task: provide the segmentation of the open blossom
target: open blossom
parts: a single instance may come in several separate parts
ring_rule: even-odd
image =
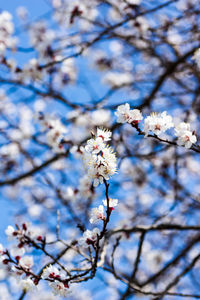
[[[21,258],[19,262],[22,267],[22,268],[26,269],[30,269],[33,265],[34,264],[33,261],[33,257],[31,256],[25,256]]]
[[[118,72],[110,71],[106,73],[103,79],[103,83],[107,84],[113,87],[119,87],[129,85],[132,81],[133,79],[131,74],[127,72]]]
[[[41,80],[42,78],[43,73],[39,68],[39,61],[37,59],[33,58],[32,57],[24,66],[22,72],[18,73],[18,79],[23,81],[28,82],[31,80]]]
[[[102,151],[105,146],[101,137],[96,137],[98,138],[88,140],[87,143],[86,147],[85,145],[85,150],[90,153],[97,154],[101,151]]]
[[[33,280],[28,277],[29,278],[23,279],[20,281],[20,287],[23,289],[21,290],[29,291],[35,289],[36,287],[33,281]]]
[[[70,149],[70,153],[74,155],[74,157],[78,159],[82,157],[84,151],[84,147],[82,146],[78,147],[77,145],[73,145]]]
[[[10,251],[11,255],[14,257],[20,257],[24,255],[25,253],[25,248],[23,247],[13,246]]]
[[[66,127],[60,122],[60,120],[50,116],[46,116],[41,113],[39,113],[39,115],[37,117],[41,124],[43,128],[43,130],[47,131],[46,135],[48,144],[52,147],[55,152],[61,152],[64,150],[63,147],[62,141],[64,138],[67,131]]]
[[[53,282],[49,283],[49,285],[52,289],[52,291],[54,295],[58,295],[61,296],[66,297],[67,293],[69,293],[69,288],[68,284],[64,284],[64,283],[57,280],[56,280]]]
[[[61,277],[61,273],[60,272],[57,268],[57,267],[50,265],[44,269],[41,277],[44,279],[48,279],[59,278]]]
[[[118,199],[115,199],[109,198],[109,209],[110,207],[113,211],[114,210],[114,206],[115,208],[118,204]],[[107,199],[106,199],[102,201],[105,207],[106,206],[107,208]]]
[[[94,192],[92,188],[91,179],[87,176],[89,175],[85,175],[80,179],[79,184],[79,197],[81,197],[88,198],[93,196],[94,194]]]
[[[48,28],[46,23],[43,21],[39,21],[31,25],[29,29],[30,41],[34,48],[37,49],[40,54],[40,56],[45,56],[45,50],[46,50],[48,46],[50,46],[53,41],[55,37],[55,35],[54,31]]]
[[[103,184],[103,179],[104,179],[102,167],[100,167],[96,168],[96,163],[94,167],[89,169],[88,172],[88,176],[93,180],[93,184],[95,188],[96,187],[100,184]],[[107,179],[106,177],[105,179]]]
[[[167,130],[173,127],[174,127],[173,121],[171,116],[167,115],[166,111],[162,112],[164,113],[153,113],[149,116],[145,118],[144,122],[144,126],[143,131],[145,132],[145,136],[147,136],[149,133],[151,131],[158,136],[163,133]]]
[[[6,11],[2,11],[0,14],[0,55],[5,53],[6,48],[12,48],[14,47],[16,43],[16,39],[12,37],[12,34],[14,30],[14,27],[12,21],[12,17],[10,13]]]
[[[140,110],[136,109],[130,110],[130,106],[127,102],[126,104],[118,106],[117,111],[116,110],[115,115],[118,117],[117,122],[120,123],[133,123],[135,125],[139,123],[143,118],[141,113]]]
[[[83,154],[83,160],[85,168],[87,171],[87,176],[93,180],[93,185],[96,187],[99,183],[102,184],[104,179],[109,181],[110,176],[115,175],[117,166],[116,162],[116,158],[115,154],[112,149],[113,148],[107,147],[107,146],[105,142],[106,141],[110,138],[111,134],[102,129],[100,132],[100,130],[96,133],[100,135],[99,136],[88,141]]]
[[[104,220],[105,218],[104,212],[104,208],[103,205],[99,205],[101,206],[92,209],[91,214],[90,223],[93,223],[91,224],[98,222],[100,220]]]
[[[177,144],[183,146],[185,146],[185,148],[190,148],[194,142],[195,144],[197,140],[195,133],[194,135],[190,129],[190,125],[189,123],[181,122],[175,129],[175,133],[178,138]]]
[[[109,130],[105,129],[97,128],[97,136],[98,138],[102,138],[102,139],[104,142],[107,141],[111,140],[112,132]]]
[[[99,229],[95,227],[92,231],[88,230],[87,230],[83,233],[83,237],[79,239],[79,244],[85,248],[86,248],[90,245],[94,245],[97,239],[97,236],[100,235],[100,231]]]
[[[116,172],[116,157],[111,148],[105,148],[99,156],[92,156],[88,163],[88,175],[93,181],[94,187],[98,186],[99,182],[101,184],[103,183],[103,179],[108,180],[110,176],[114,175]]]
[[[8,240],[10,240],[14,239],[15,235],[15,229],[11,226],[9,225],[5,231],[6,234],[8,238]]]

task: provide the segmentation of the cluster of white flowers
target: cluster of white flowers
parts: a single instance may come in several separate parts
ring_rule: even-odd
[[[30,36],[30,41],[33,46],[41,55],[45,57],[45,53],[52,43],[55,37],[55,32],[52,30],[47,28],[47,24],[43,21],[41,21],[34,23],[30,28],[29,32]]]
[[[8,48],[14,48],[16,45],[16,39],[12,37],[13,31],[14,31],[14,27],[12,21],[12,17],[10,13],[6,11],[4,11],[0,13],[0,55],[3,55],[7,47]]]
[[[171,128],[174,127],[173,121],[171,116],[167,115],[166,111],[165,111],[160,114],[158,113],[153,113],[149,116],[146,117],[144,121],[144,126],[143,130],[145,134],[145,136],[148,136],[149,132],[152,132],[158,136],[162,133]]]
[[[73,58],[68,58],[62,62],[56,70],[56,73],[54,77],[53,83],[58,85],[60,86],[64,86],[67,84],[76,82],[75,81],[77,76],[77,72]],[[62,61],[63,57],[61,56],[56,56],[55,59],[57,61]]]
[[[62,193],[63,199],[66,199],[66,201],[76,201],[80,202],[81,199],[87,199],[95,196],[95,192],[92,185],[91,180],[86,174],[85,176],[81,177],[79,183],[79,185],[75,188],[71,186],[68,186],[66,189],[62,190]]]
[[[103,83],[106,84],[107,84],[113,87],[121,87],[123,86],[130,85],[133,80],[133,78],[131,74],[127,72],[125,73],[115,72],[109,71],[103,78]]]
[[[103,205],[99,205],[99,207],[96,207],[92,209],[90,216],[90,223],[92,224],[97,222],[101,220],[105,220],[104,206],[108,207],[107,206],[107,199],[102,201],[104,205],[103,207]],[[114,199],[110,198],[109,201],[109,209],[110,211],[114,210],[114,207],[118,205],[118,199]]]
[[[80,179],[79,184],[78,193],[80,197],[88,198],[94,196],[94,193],[92,187],[90,178],[86,175],[81,178]]]
[[[18,282],[21,289],[25,291],[30,291],[36,289],[38,284],[41,279],[48,281],[49,285],[52,289],[53,294],[65,297],[69,292],[69,285],[65,275],[64,271],[60,270],[55,266],[50,265],[44,269],[41,276],[35,275],[32,268],[34,264],[33,258],[31,255],[27,255],[23,256],[28,249],[29,248],[36,243],[38,244],[45,242],[46,239],[39,235],[37,230],[34,231],[32,227],[29,224],[25,223],[20,226],[16,225],[16,229],[9,225],[5,232],[9,241],[13,240],[17,240],[17,246],[11,246],[9,250],[5,249],[1,243],[0,246],[0,266],[7,266],[9,271],[16,277]]]
[[[52,2],[54,9],[54,17],[57,22],[61,25],[63,25],[67,26],[72,25],[75,23],[77,24],[77,19],[81,28],[85,28],[86,29],[91,26],[91,22],[88,22],[86,19],[89,15],[90,20],[95,20],[96,17],[98,13],[98,11],[96,8],[96,1],[90,1],[84,0],[80,1],[76,0],[63,0],[65,1],[56,0],[52,1]],[[83,19],[79,17],[83,17],[84,19]]]
[[[189,148],[193,145],[192,144],[196,143],[197,139],[195,134],[190,130],[190,125],[189,123],[181,122],[175,129],[175,133],[178,138],[177,144],[182,146],[183,145],[187,148]]]
[[[36,289],[36,286],[31,278],[27,277],[27,278],[21,280],[20,282],[20,286],[22,289],[22,290],[26,291],[30,291]]]
[[[28,271],[30,270],[34,263],[33,262],[33,257],[31,256],[26,256],[22,257],[19,261],[19,262],[23,269],[26,269]]]
[[[111,138],[112,133],[108,130],[100,129],[98,127],[97,131],[97,135],[92,138],[93,139],[88,140],[84,150],[83,157],[84,165],[87,171],[88,176],[93,180],[93,183],[96,188],[99,184],[99,183],[103,184],[103,179],[107,180],[113,175],[116,173],[116,167],[117,167],[115,154],[111,148],[106,145],[107,140],[108,141],[112,139]]]
[[[97,240],[97,239],[100,234],[100,232],[99,228],[95,227],[92,231],[90,230],[86,230],[83,234],[83,238],[82,236],[79,240],[80,247],[81,246],[85,248],[89,247],[90,245],[94,245]]]
[[[39,62],[36,58],[32,58],[27,62],[26,62],[22,70],[21,71],[16,73],[15,75],[16,79],[17,79],[24,82],[29,83],[32,81],[34,81],[41,80],[43,77],[43,72],[40,68]]]
[[[86,230],[83,234],[83,235],[79,240],[80,247],[81,246],[85,248],[89,247],[90,245],[94,246],[98,238],[99,235],[100,237],[100,230],[96,227],[92,230]],[[90,218],[90,222],[91,224],[96,223],[101,220],[103,221],[107,220],[106,219],[104,211],[104,206],[108,207],[107,206],[107,202],[108,203],[107,199],[106,199],[102,201],[104,205],[99,205],[99,207],[96,207],[91,210]],[[111,212],[118,204],[118,199],[115,199],[109,198],[109,211]]]
[[[106,109],[100,109],[88,111],[84,111],[80,109],[74,109],[67,114],[68,120],[73,122],[73,126],[70,126],[70,140],[76,144],[77,143],[81,143],[84,139],[88,138],[88,131],[93,130],[93,131],[98,127],[107,127],[111,126],[111,114],[110,110]],[[76,150],[76,147],[74,147],[72,151],[73,151],[75,155]]]
[[[111,148],[106,145],[106,141],[107,142],[111,140],[112,133],[108,130],[97,128],[97,134],[92,136],[94,137],[87,141],[87,145],[83,148],[79,149],[79,151],[83,157],[84,164],[87,171],[86,179],[87,178],[94,180],[93,185],[98,187],[99,181],[102,185],[104,179],[107,180],[116,172],[116,157]],[[90,246],[90,245],[94,246],[98,239],[98,236],[100,236],[100,230],[96,227],[92,230],[87,230],[83,233],[83,237],[80,238],[79,241],[80,246],[86,248]],[[106,222],[106,218],[104,210],[105,205],[107,208],[107,199],[102,201],[104,205],[100,205],[97,207],[92,208],[90,215],[90,220],[89,220],[91,224],[96,223],[101,220],[101,221]],[[109,210],[106,211],[110,213],[118,203],[118,199],[109,199]]]
[[[8,226],[8,227],[5,231],[9,241],[16,239],[18,245],[12,245],[9,250],[4,250],[2,245],[0,243],[0,260],[1,264],[9,266],[9,270],[11,271],[13,275],[17,276],[18,281],[19,285],[23,290],[28,291],[35,289],[37,284],[34,280],[34,276],[30,276],[32,272],[32,268],[34,264],[33,257],[29,255],[23,256],[26,251],[26,246],[29,244],[26,244],[26,237],[30,236],[36,240],[36,234],[31,228],[29,229],[27,224],[24,223],[21,228],[17,227],[15,230],[12,226]]]
[[[114,206],[115,208],[118,204],[118,199],[109,198],[109,208],[111,211],[114,210]],[[105,205],[107,208],[107,199],[103,200],[104,207]]]
[[[44,115],[41,113],[39,113],[38,117],[37,117],[43,127],[43,130],[46,131],[46,135],[48,144],[52,147],[55,152],[63,152],[64,150],[63,143],[63,139],[67,131],[66,127],[59,121],[61,120],[45,115]]]
[[[98,222],[100,220],[104,220],[105,218],[104,209],[103,205],[99,205],[99,207],[96,207],[92,209],[90,217],[90,223],[93,223],[91,224]]]
[[[41,277],[42,279],[47,280],[49,281],[49,285],[52,289],[54,295],[66,296],[69,292],[69,286],[67,282],[65,282],[65,277],[64,273],[55,266],[50,265],[44,269]]]
[[[127,8],[128,8],[129,4],[137,4],[138,1],[139,3],[139,0],[133,1],[135,0],[128,1],[112,0],[109,2],[114,5],[110,5],[109,16],[111,19],[112,20],[117,22],[118,21],[122,18],[122,13],[120,12],[126,12]],[[136,3],[134,3],[135,1]]]
[[[118,106],[117,111],[116,110],[115,114],[118,118],[117,122],[120,123],[125,123],[127,122],[134,125],[138,124],[143,118],[143,117],[140,111],[137,109],[130,110],[130,106],[127,102],[126,104]]]
[[[161,113],[153,113],[149,116],[147,116],[144,120],[143,133],[146,138],[149,134],[151,132],[157,136],[159,136],[166,132],[169,129],[175,127],[175,134],[178,138],[177,144],[189,148],[197,141],[196,135],[190,129],[190,124],[188,123],[182,122],[176,126],[175,126],[172,118],[169,114],[165,111]],[[118,117],[117,122],[120,123],[129,123],[133,126],[138,126],[138,123],[143,119],[142,115],[140,111],[136,109],[130,110],[130,106],[127,102],[126,104],[118,106],[117,110],[114,114]]]
[[[64,284],[63,282],[56,280],[52,282],[48,285],[52,288],[53,294],[56,296],[57,295],[61,296],[66,297],[66,295],[70,292],[68,288],[69,288],[68,285],[69,284]]]
[[[12,245],[10,252],[13,257],[18,258],[18,260],[25,254],[26,250],[26,237],[28,237],[33,240],[36,241],[40,241],[42,240],[42,236],[40,232],[37,227],[35,228],[31,226],[27,223],[23,223],[21,227],[21,228],[14,229],[14,227],[10,225],[9,225],[5,231],[8,241],[17,241],[17,246],[16,244]],[[25,261],[22,260],[23,263],[25,263]]]

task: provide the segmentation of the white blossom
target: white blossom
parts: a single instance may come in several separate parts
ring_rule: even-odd
[[[105,129],[100,131],[97,132],[100,133],[99,137],[96,137],[88,141],[83,154],[83,160],[86,171],[87,169],[87,174],[90,179],[93,180],[93,184],[96,188],[99,184],[102,184],[104,179],[109,181],[110,176],[115,175],[117,166],[116,162],[116,158],[115,154],[112,149],[105,144],[104,138],[100,137],[102,133],[104,135],[106,140],[110,139],[110,133],[107,133]]]
[[[19,6],[21,7],[18,7],[16,12],[19,18],[23,20],[26,20],[28,16],[28,12],[26,8],[23,6]]]
[[[14,228],[13,227],[9,225],[5,231],[6,234],[8,238],[8,240],[13,240],[15,236],[15,232],[16,232]]]
[[[117,111],[116,110],[115,115],[118,117],[117,122],[120,123],[133,123],[133,125],[135,125],[139,123],[143,118],[141,113],[140,110],[136,109],[130,110],[130,105],[128,103],[118,106]]]
[[[23,247],[13,246],[10,251],[11,255],[14,257],[20,257],[24,255],[25,253],[25,248]]]
[[[105,129],[97,128],[97,138],[102,138],[102,139],[104,142],[107,141],[111,140],[112,132],[109,130]]]
[[[14,48],[16,43],[16,39],[12,37],[12,34],[14,30],[14,27],[12,22],[12,18],[11,14],[7,11],[2,11],[0,14],[0,55],[4,54],[6,48]]]
[[[88,175],[86,175],[82,177],[79,182],[79,189],[78,187],[79,192],[79,196],[81,197],[88,198],[92,196],[93,196],[93,190],[90,188],[92,187],[91,180]]]
[[[107,84],[113,87],[119,87],[123,86],[130,85],[133,79],[131,74],[127,72],[122,72],[124,73],[111,71],[107,73],[106,74],[103,79],[103,83],[106,84]]]
[[[99,110],[95,110],[91,112],[91,122],[92,122],[94,126],[108,126],[110,122],[111,116],[111,114],[109,110],[103,109],[97,109]]]
[[[143,131],[145,132],[145,136],[147,136],[149,133],[151,131],[158,136],[163,133],[167,130],[173,127],[174,127],[173,121],[171,116],[167,115],[166,111],[162,112],[164,113],[153,113],[149,116],[145,118],[144,122],[144,126]]]
[[[100,236],[100,231],[99,229],[95,227],[92,231],[88,230],[86,230],[83,234],[83,238],[82,236],[79,240],[79,244],[85,248],[89,247],[89,245],[94,245],[95,241],[96,243],[97,237],[99,234]]]
[[[42,57],[45,56],[45,50],[46,50],[48,46],[50,46],[53,41],[55,37],[55,32],[52,30],[47,28],[47,24],[43,21],[39,21],[35,23],[30,27],[29,35],[30,33],[30,41],[33,46],[39,52]]]
[[[21,258],[19,262],[21,266],[25,269],[31,269],[31,267],[32,267],[34,263],[33,262],[33,257],[31,256],[25,256]]]
[[[57,295],[65,297],[69,292],[68,287],[69,289],[68,285],[61,282],[57,280],[56,280],[53,282],[49,283],[49,286],[52,288],[54,296],[55,295]]]
[[[64,150],[62,143],[63,138],[64,138],[67,131],[66,127],[62,124],[60,120],[51,116],[47,115],[44,115],[40,113],[37,116],[37,118],[40,122],[44,130],[47,132],[46,135],[47,140],[48,144],[52,147],[55,152],[63,152]]]
[[[188,123],[182,122],[177,126],[175,128],[175,133],[178,138],[177,144],[181,146],[185,146],[185,148],[189,148],[193,145],[192,144],[196,143],[197,139],[195,134],[192,133],[190,129],[190,124]]]
[[[29,276],[28,278],[24,279],[23,278],[20,282],[20,286],[23,290],[28,291],[35,289],[36,287],[33,281]]]
[[[118,199],[115,199],[109,198],[109,208],[114,209],[114,206],[115,208],[118,204]],[[105,207],[106,206],[107,208],[107,199],[106,199],[102,201]]]
[[[98,222],[100,220],[104,220],[105,218],[104,212],[104,208],[103,205],[99,205],[99,207],[93,208],[90,215],[90,223],[93,223],[91,224]]]
[[[96,137],[98,138],[88,140],[86,145],[85,150],[90,153],[97,154],[104,149],[105,145],[103,142],[103,141],[101,137]]]
[[[49,266],[44,269],[41,277],[44,279],[51,278],[55,278],[59,276],[60,278],[61,274],[59,270],[58,270],[56,266],[49,265]]]

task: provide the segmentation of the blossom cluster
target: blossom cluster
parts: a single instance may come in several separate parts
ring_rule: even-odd
[[[43,239],[42,235],[38,235],[38,231],[33,228],[26,223],[24,223],[21,227],[17,226],[16,229],[10,225],[5,231],[9,241],[13,241],[18,242],[12,245],[9,251],[0,244],[0,258],[1,266],[7,266],[13,276],[17,277],[20,286],[23,290],[27,291],[35,289],[38,283],[38,277],[33,273],[32,268],[34,264],[33,257],[30,255],[26,255],[26,253],[29,249],[32,243],[42,243]]]
[[[13,226],[11,226],[9,225],[5,231],[6,234],[9,241],[17,241],[17,245],[14,245],[11,249],[11,255],[15,257],[20,257],[25,254],[28,243],[30,238],[33,241],[39,241],[41,242],[43,238],[41,234],[38,229],[33,227],[26,223],[23,223],[21,227],[17,226],[16,230]]]
[[[29,33],[30,37],[30,41],[33,47],[39,52],[42,57],[45,57],[46,51],[53,41],[55,37],[55,32],[47,27],[47,25],[44,21],[40,21],[35,23],[30,28]]]
[[[115,114],[118,118],[118,123],[127,123],[134,124],[134,125],[139,123],[143,118],[143,117],[140,111],[137,109],[130,110],[130,106],[127,102],[126,104],[118,106],[117,111],[116,110]]]
[[[43,129],[46,133],[47,143],[52,147],[55,152],[63,152],[64,148],[63,143],[63,139],[67,131],[65,126],[60,122],[60,120],[53,117],[48,116],[41,113],[39,113],[39,115],[37,117],[41,124],[43,128]]]
[[[190,125],[189,123],[181,122],[175,129],[175,133],[178,138],[177,144],[181,146],[183,145],[184,146],[187,148],[189,148],[193,145],[192,144],[196,143],[197,139],[195,134],[190,130]]]
[[[151,131],[155,136],[160,136],[168,130],[168,129],[173,128],[175,129],[175,134],[178,138],[177,144],[189,148],[198,140],[194,132],[191,131],[189,123],[182,122],[175,127],[172,117],[168,115],[166,111],[165,111],[161,113],[152,113],[144,119],[143,133],[146,138]],[[117,120],[118,123],[129,123],[138,129],[138,125],[143,118],[141,112],[137,109],[131,110],[128,103],[118,106],[117,110],[115,113],[118,119]]]
[[[92,185],[91,180],[86,173],[84,176],[80,178],[79,183],[77,187],[69,186],[65,189],[63,189],[62,193],[63,199],[66,199],[66,201],[79,201],[84,198],[84,199],[88,199],[95,196],[95,191]]]
[[[96,188],[100,183],[102,184],[104,179],[107,180],[116,173],[117,164],[116,163],[116,158],[115,154],[112,149],[105,143],[111,140],[112,133],[108,130],[97,128],[97,134],[87,141],[87,145],[85,147],[83,155],[83,159],[84,165],[88,175],[93,181],[93,184]]]
[[[14,29],[14,27],[12,21],[12,17],[10,13],[6,11],[4,11],[0,13],[0,55],[3,55],[7,47],[8,48],[14,48],[16,44],[16,39],[13,37],[12,36]]]
[[[52,289],[54,295],[66,296],[69,292],[69,285],[67,281],[65,279],[65,274],[55,266],[50,265],[44,269],[42,274],[41,278],[48,281],[49,283],[49,285]]]
[[[96,5],[97,5],[96,1],[89,2],[86,0],[81,1],[81,2],[76,0],[72,1],[65,0],[61,2],[60,0],[53,0],[52,3],[54,10],[54,18],[60,25],[71,26],[75,23],[76,23],[76,25],[78,20],[81,27],[86,29],[92,25],[86,20],[85,20],[88,15],[90,16],[90,20],[95,20],[98,14],[98,10],[96,9]],[[84,19],[80,17],[85,17]]]
[[[92,209],[90,216],[90,223],[92,224],[98,222],[100,220],[105,220],[104,206],[108,207],[107,206],[107,200],[103,200],[103,205],[99,205],[99,207],[96,207]],[[110,211],[114,210],[114,207],[118,205],[118,201],[119,200],[110,198],[109,201],[109,207]]]
[[[93,138],[89,139],[85,148],[79,149],[83,157],[84,165],[87,171],[87,177],[92,179],[95,187],[100,183],[102,184],[104,180],[108,180],[116,171],[116,157],[111,148],[107,146],[106,142],[111,140],[112,133],[108,130],[97,128],[97,132],[95,136],[93,133]],[[89,220],[91,224],[96,223],[100,221],[106,222],[106,217],[104,209],[105,205],[107,208],[106,213],[110,214],[114,207],[118,205],[118,200],[109,198],[109,199],[103,200],[103,205],[99,205],[99,207],[92,208],[90,215],[90,220]],[[92,245],[94,248],[100,234],[100,230],[96,227],[92,230],[86,230],[83,235],[79,240],[79,245],[85,248]],[[109,207],[106,206],[109,205]]]
[[[99,207],[96,207],[91,210],[90,217],[90,222],[91,224],[96,223],[101,220],[104,222],[106,221],[106,218],[104,210],[104,206],[108,207],[107,206],[108,203],[109,205],[109,214],[118,204],[118,199],[114,199],[111,198],[110,197],[108,202],[107,199],[103,200],[103,205],[99,205]],[[85,248],[89,247],[91,245],[94,247],[97,241],[98,237],[99,235],[100,237],[100,232],[99,228],[96,227],[92,230],[86,230],[83,234],[83,235],[79,240],[80,247],[81,246]]]
[[[24,254],[27,252],[30,252],[31,247],[42,250],[45,246],[46,239],[43,235],[38,235],[38,230],[32,227],[27,223],[25,223],[20,226],[16,225],[16,229],[9,225],[5,232],[7,236],[9,241],[17,241],[17,245],[13,245],[9,250],[4,248],[2,244],[0,244],[0,266],[2,269],[2,266],[8,267],[8,271],[11,272],[11,275],[15,276],[19,285],[22,290],[27,291],[32,291],[36,289],[40,280],[44,280],[48,282],[51,289],[54,295],[65,296],[69,293],[69,287],[68,280],[65,275],[64,271],[59,270],[56,266],[49,265],[38,275],[34,273],[33,268],[34,265],[33,256]]]

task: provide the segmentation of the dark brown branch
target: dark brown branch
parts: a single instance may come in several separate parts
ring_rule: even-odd
[[[138,268],[138,266],[139,264],[142,251],[142,247],[143,245],[146,232],[144,231],[141,232],[141,233],[138,249],[137,255],[134,266],[133,271],[130,277],[130,283],[127,288],[125,292],[121,298],[121,300],[124,300],[130,295],[131,291],[131,283],[133,283],[135,279]]]
[[[0,181],[0,186],[11,185],[15,184],[20,181],[31,176],[35,174],[39,171],[48,166],[52,163],[56,161],[62,157],[63,157],[68,154],[68,152],[64,154],[58,154],[49,159],[40,165],[25,173],[17,176],[13,178],[2,181]]]

